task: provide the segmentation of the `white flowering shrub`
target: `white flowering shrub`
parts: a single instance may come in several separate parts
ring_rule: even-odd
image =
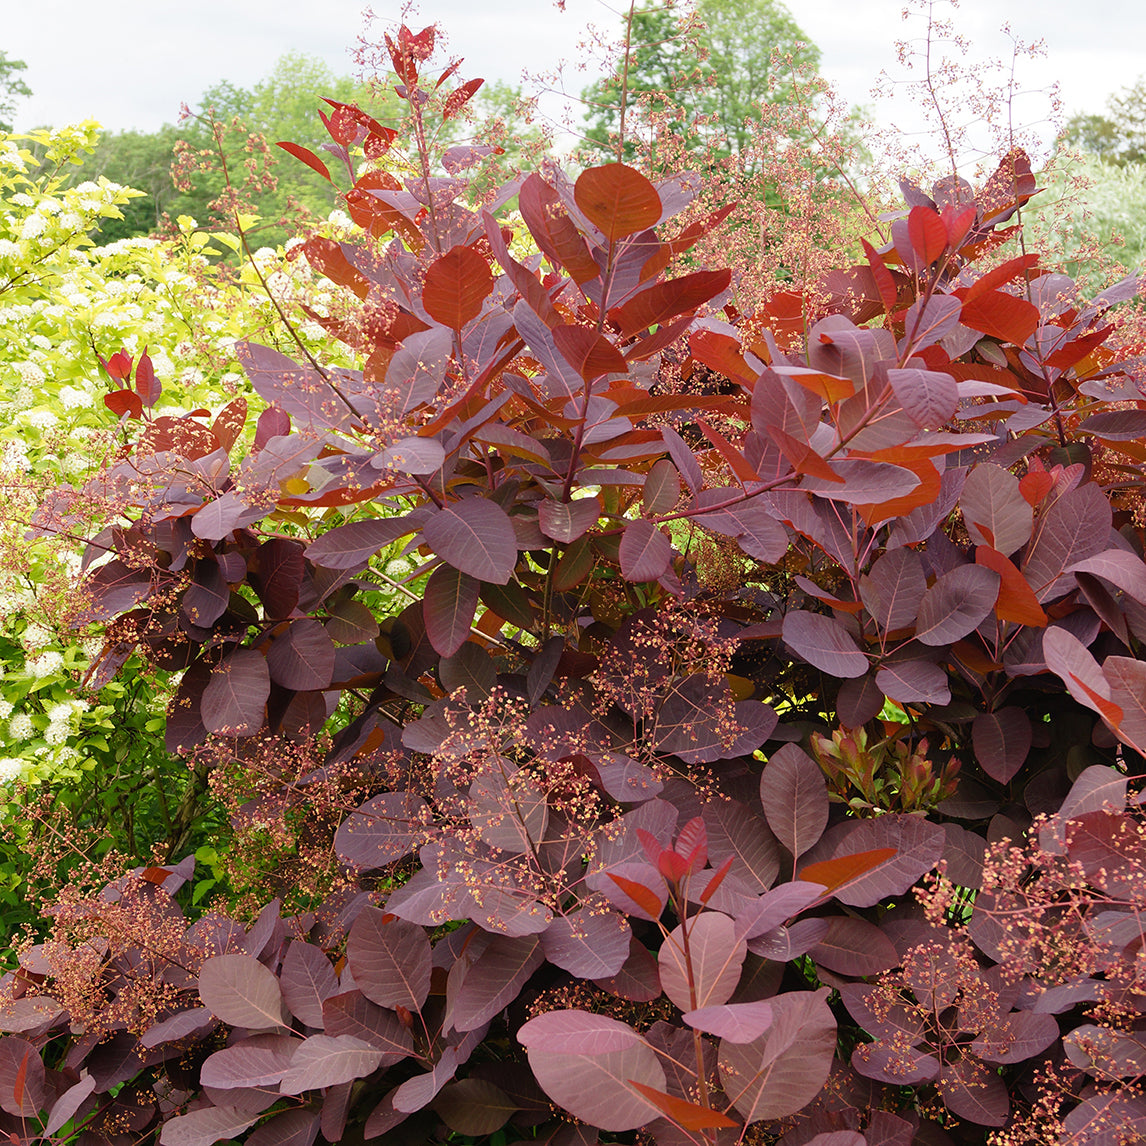
[[[42,490],[63,482],[80,485],[116,445],[119,421],[102,400],[115,387],[100,366],[121,350],[136,359],[145,349],[163,389],[156,414],[180,414],[199,407],[216,408],[238,392],[248,396],[255,414],[260,406],[233,354],[236,339],[282,342],[281,318],[265,287],[307,341],[325,342],[323,328],[307,319],[302,306],[329,311],[340,288],[313,274],[304,259],[291,259],[283,249],[262,248],[240,271],[221,256],[242,251],[239,237],[203,232],[190,217],[180,217],[173,239],[134,238],[100,245],[100,222],[121,217],[121,208],[141,193],[102,179],[67,187],[67,168],[96,147],[99,126],[91,122],[17,137],[0,135],[0,483],[6,491],[0,533],[0,784],[76,778],[102,764],[110,729],[126,727],[123,694],[88,704],[76,683],[92,653],[60,626],[74,602],[71,591],[79,571],[78,549],[64,540],[30,546],[23,539]],[[163,682],[149,681],[139,717],[145,723],[161,714],[167,697]],[[340,237],[351,221],[336,211],[328,224],[331,237]]]

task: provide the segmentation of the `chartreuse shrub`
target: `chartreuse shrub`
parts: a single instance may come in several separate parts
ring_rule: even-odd
[[[158,391],[151,413],[159,420],[246,394],[259,407],[233,354],[236,338],[256,336],[272,342],[283,333],[279,309],[297,319],[296,332],[305,345],[317,345],[325,331],[305,317],[304,306],[329,307],[341,289],[312,275],[306,261],[263,248],[240,275],[220,264],[219,255],[242,246],[236,234],[206,234],[184,217],[174,240],[133,239],[102,246],[100,229],[138,194],[102,179],[69,187],[69,169],[98,142],[94,123],[54,131],[2,139],[0,153],[0,461],[6,497],[0,528],[0,777],[7,796],[15,779],[38,787],[57,817],[66,810],[96,839],[65,861],[65,868],[112,848],[129,857],[146,857],[161,840],[168,848],[185,845],[189,823],[202,817],[205,782],[165,752],[159,737],[170,692],[169,673],[159,668],[144,674],[136,661],[126,680],[95,680],[96,692],[76,685],[104,644],[101,635],[69,632],[86,524],[103,520],[107,510],[94,500],[66,534],[49,543],[28,544],[25,530],[46,492],[59,482],[81,483],[121,446],[120,411],[106,402],[126,371],[150,371]],[[4,948],[21,925],[35,918],[36,885],[28,860],[29,840],[37,835],[18,801],[2,817],[15,834],[0,850],[0,900],[4,915]],[[350,218],[336,215],[326,227],[338,235]],[[188,792],[201,801],[186,807]]]
[[[109,676],[134,655],[183,674],[166,711],[165,743],[204,767],[250,857],[284,855],[245,917],[196,909],[182,889],[195,872],[191,855],[117,874],[98,894],[69,890],[50,905],[51,934],[22,952],[0,1012],[0,1126],[17,1142],[287,1143],[442,1140],[812,1144],[1110,1141],[1141,1120],[1142,828],[1130,781],[1146,765],[1146,591],[1140,473],[1146,418],[1135,370],[1106,350],[1133,279],[1088,300],[1039,253],[1001,254],[1036,186],[1023,153],[1010,152],[981,186],[948,179],[928,191],[904,182],[908,204],[856,267],[799,293],[800,315],[718,317],[732,276],[721,267],[673,274],[674,261],[722,219],[678,223],[693,191],[687,179],[651,181],[623,164],[528,174],[482,213],[465,206],[466,174],[486,148],[457,145],[433,168],[425,70],[435,34],[402,29],[388,42],[422,174],[390,175],[391,133],[350,107],[329,118],[332,147],[353,177],[359,147],[374,161],[343,192],[358,231],[343,241],[307,239],[306,257],[359,301],[322,317],[330,353],[241,341],[235,353],[266,408],[254,424],[241,404],[156,419],[159,384],[148,371],[120,372],[126,443],[82,489],[61,489],[37,514],[36,530],[55,535],[92,498],[120,506],[119,520],[88,546],[81,615],[108,636],[95,670]],[[381,555],[400,542],[413,566],[401,608],[383,609]],[[522,256],[496,206],[514,194],[536,255]],[[724,379],[718,393],[695,395],[679,383],[702,368]],[[447,118],[473,94],[474,84],[447,89]],[[352,719],[323,741],[336,704]]]

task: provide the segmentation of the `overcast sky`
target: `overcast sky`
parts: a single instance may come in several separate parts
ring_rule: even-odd
[[[16,129],[94,117],[109,129],[152,129],[177,119],[181,103],[193,104],[207,86],[224,79],[248,88],[268,73],[283,52],[302,51],[322,57],[337,73],[353,73],[352,49],[364,29],[363,0],[61,0],[4,0],[0,47],[29,66],[23,76],[35,95],[17,106]],[[999,30],[1005,21],[1021,41],[1046,40],[1046,58],[1020,63],[1019,76],[1031,90],[1059,82],[1066,111],[1102,112],[1107,96],[1146,74],[1146,5],[1139,0],[1105,0],[1092,6],[1072,0],[965,0],[949,13],[959,31],[973,42],[971,60],[1011,56],[1010,42]],[[435,20],[448,32],[450,53],[466,57],[462,74],[521,83],[523,65],[536,72],[570,61],[568,87],[577,92],[591,77],[574,69],[587,22],[609,31],[619,26],[619,3],[611,7],[598,0],[567,0],[564,12],[548,0],[428,0],[406,21],[416,28]],[[848,103],[869,105],[881,122],[912,125],[911,112],[873,101],[871,87],[883,69],[902,76],[893,43],[924,28],[918,17],[905,24],[901,17],[906,0],[796,0],[788,6],[822,54],[821,73],[837,84]],[[400,0],[377,0],[376,39],[401,16]],[[1018,116],[1038,121],[1045,114],[1046,102],[1032,98],[1018,106]],[[937,0],[937,11],[949,11],[948,0]]]

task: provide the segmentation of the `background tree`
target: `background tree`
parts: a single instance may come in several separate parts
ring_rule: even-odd
[[[1146,75],[1134,84],[1107,98],[1108,115],[1077,114],[1068,121],[1064,139],[1068,145],[1096,155],[1110,162],[1121,164],[1142,162],[1146,157]]]
[[[689,134],[691,151],[708,145],[721,155],[744,155],[752,135],[751,120],[757,117],[761,104],[788,102],[801,82],[818,71],[820,52],[782,4],[772,0],[699,0],[695,7],[673,1],[633,9],[626,44],[614,75],[586,89],[582,96],[588,104],[586,137],[599,149],[614,152],[622,126],[622,108],[630,131],[634,116],[645,121],[652,115],[668,113],[673,130]],[[631,155],[633,147],[626,145],[624,153]]]
[[[19,75],[27,66],[24,61],[10,58],[5,50],[0,49],[0,131],[12,131],[11,119],[18,98],[32,96],[32,91]]]

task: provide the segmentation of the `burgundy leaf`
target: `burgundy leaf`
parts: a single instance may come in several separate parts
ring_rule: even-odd
[[[1029,718],[1023,710],[1009,705],[992,713],[979,713],[972,724],[972,741],[976,757],[980,764],[991,777],[1003,784],[1008,784],[1021,767],[1032,745],[1032,730]]]
[[[295,1109],[281,1112],[264,1123],[245,1139],[246,1146],[311,1146],[318,1134],[320,1126],[319,1116],[309,1109]]]
[[[481,583],[450,565],[441,565],[434,571],[426,585],[422,604],[427,636],[436,651],[445,657],[450,657],[460,649],[467,639],[479,601]]]
[[[326,689],[330,686],[335,667],[335,646],[325,627],[319,621],[309,618],[301,618],[291,622],[288,628],[272,641],[266,659],[266,665],[273,683],[292,690],[311,691]]]
[[[751,889],[762,891],[772,886],[779,872],[780,856],[777,843],[766,821],[737,801],[716,799],[704,807],[703,814],[707,832],[710,858],[713,863],[718,865],[732,859],[731,873]]]
[[[661,983],[666,995],[682,1011],[719,1006],[727,1002],[734,992],[747,951],[746,942],[737,936],[735,924],[728,916],[718,912],[704,912],[674,929],[663,942],[658,957]]]
[[[517,1038],[527,1049],[530,1066],[537,1081],[549,1098],[579,1119],[604,1130],[617,1131],[639,1128],[657,1117],[659,1112],[628,1085],[631,1080],[663,1091],[667,1080],[654,1052],[634,1030],[615,1019],[579,1011],[553,1011],[537,1017],[520,1028]]]
[[[909,704],[928,703],[941,705],[950,703],[951,697],[948,676],[942,667],[926,660],[897,659],[884,662],[875,675],[875,684],[887,698],[902,705]]]
[[[352,522],[325,533],[307,547],[306,555],[313,563],[332,569],[356,569],[361,567],[376,553],[399,538],[415,531],[419,525],[408,516]]]
[[[876,975],[897,965],[900,960],[890,940],[871,922],[853,916],[833,916],[828,919],[827,935],[809,951],[809,955],[819,965],[837,973],[850,976]]]
[[[733,1108],[749,1123],[764,1119],[783,1118],[795,1113],[817,1096],[829,1073],[836,1046],[836,1022],[825,1001],[830,989],[825,987],[815,992],[791,992],[774,997],[769,1002],[773,1015],[772,1024],[758,1039],[742,1044],[721,1040],[718,1063],[723,1088]]]
[[[921,559],[918,553],[905,546],[886,553],[875,562],[869,573],[859,579],[859,595],[868,612],[886,633],[906,628],[915,620],[919,605],[927,587]]]
[[[752,939],[782,924],[822,897],[823,887],[809,881],[798,880],[779,885],[751,902],[736,915],[737,932],[748,939]]]
[[[974,1040],[970,1049],[981,1059],[994,1063],[1018,1063],[1035,1058],[1058,1040],[1060,1034],[1057,1021],[1053,1015],[1028,1011],[1015,1011],[1007,1015],[999,1022],[989,1027]],[[1146,1059],[1143,1064],[1146,1069]]]
[[[642,518],[628,524],[623,531],[619,549],[619,555],[622,572],[626,580],[634,582],[658,580],[669,568],[672,557],[672,543],[653,523]]]
[[[779,840],[796,859],[814,845],[822,834],[828,820],[829,804],[826,779],[818,765],[796,745],[784,744],[768,761],[760,779],[760,796],[769,825]]]
[[[1146,603],[1146,564],[1135,554],[1119,549],[1110,549],[1071,565],[1066,571],[1072,573],[1089,573],[1100,577],[1122,590],[1139,603]]]
[[[544,535],[565,545],[580,537],[595,524],[602,512],[602,505],[599,497],[595,496],[566,502],[560,502],[549,499],[542,502],[538,511],[539,527]]]
[[[52,1107],[44,1129],[47,1134],[56,1134],[66,1123],[71,1120],[96,1087],[96,1080],[83,1069],[79,1081],[63,1092]]]
[[[479,580],[504,585],[511,579],[517,559],[517,545],[512,523],[503,509],[491,501],[475,496],[448,505],[427,519],[422,528],[427,542],[441,558],[457,569]]]
[[[287,1026],[278,977],[256,959],[246,954],[225,954],[209,958],[203,963],[198,980],[200,998],[207,1009],[224,1023],[256,1030]]]
[[[494,1083],[473,1076],[446,1084],[433,1103],[434,1110],[454,1133],[477,1137],[483,1137],[496,1132],[520,1109],[519,1105]]]
[[[962,565],[944,574],[932,585],[923,598],[918,611],[916,637],[921,643],[934,647],[954,643],[973,631],[993,609],[998,594],[999,574],[980,565]]]
[[[43,1105],[45,1093],[45,1067],[35,1046],[26,1040],[16,1037],[0,1038],[0,1107],[9,1114],[21,1118],[35,1117]]]
[[[250,570],[250,581],[264,606],[267,616],[278,619],[290,616],[298,604],[301,586],[306,572],[306,563],[301,542],[286,538],[272,538],[260,545],[256,551]]]
[[[940,1097],[949,1111],[958,1117],[982,1126],[1002,1126],[1006,1124],[1009,1112],[1009,1100],[1006,1085],[996,1072],[972,1057],[963,1057],[942,1067],[938,1084]]]
[[[370,1075],[382,1063],[383,1053],[369,1044],[349,1035],[334,1036],[321,1034],[311,1036],[298,1046],[289,1068],[282,1077],[279,1088],[283,1094],[294,1095],[310,1090],[334,1086]]]
[[[231,1106],[210,1106],[167,1120],[163,1125],[159,1140],[160,1146],[212,1146],[217,1142],[233,1138],[240,1134],[258,1120],[258,1113],[251,1113],[244,1108]]]
[[[590,911],[586,908],[566,916],[557,916],[541,936],[541,942],[546,958],[555,965],[582,979],[601,979],[616,975],[626,962],[630,951],[631,929],[626,918],[613,912]]]
[[[499,767],[477,777],[470,788],[470,820],[481,839],[494,847],[513,854],[528,852],[535,848],[544,837],[548,823],[548,807],[545,789],[529,770],[514,767],[503,761],[510,770],[506,773]]]
[[[290,1067],[293,1056],[300,1045],[298,1040],[288,1035],[271,1035],[245,1039],[210,1055],[201,1067],[200,1077],[203,1085],[221,1089],[252,1087],[264,1087],[277,1084]]]
[[[409,437],[397,440],[373,457],[371,464],[379,470],[390,469],[408,475],[424,476],[434,474],[443,467],[446,455],[442,444],[433,438]]]
[[[680,497],[681,489],[679,474],[676,468],[670,460],[663,458],[651,466],[642,489],[642,502],[645,515],[651,518],[668,513],[675,508]]]
[[[516,938],[495,935],[466,973],[450,1013],[453,1028],[458,1031],[471,1031],[481,1027],[516,999],[522,988],[536,969],[546,960],[538,937],[530,935]]]
[[[394,917],[372,906],[366,906],[357,917],[347,940],[347,959],[357,986],[369,1000],[388,1007],[403,1006],[413,1011],[420,1011],[429,993],[431,976],[430,943],[422,927]]]
[[[280,971],[280,985],[285,1003],[290,1012],[307,1026],[318,1029],[323,1029],[323,1002],[338,989],[337,977],[329,958],[320,948],[300,940],[293,940],[289,946]]]
[[[410,1113],[424,1109],[455,1074],[457,1067],[457,1053],[454,1047],[447,1047],[431,1072],[415,1076],[398,1086],[390,1097],[395,1110]]]
[[[845,678],[858,677],[867,672],[869,662],[845,628],[832,618],[803,610],[792,610],[785,615],[782,628],[783,639],[798,655],[820,670],[833,676]]]
[[[835,897],[841,902],[852,906],[867,907],[894,896],[903,895],[924,874],[933,868],[943,853],[946,841],[942,827],[916,815],[890,813],[864,821],[845,835],[835,849],[834,858],[881,849],[895,849],[897,854],[835,890]]]
[[[349,815],[340,825],[335,837],[335,850],[340,860],[361,871],[380,868],[409,854],[423,831],[425,800],[410,792],[386,792],[372,798]]]
[[[1049,506],[1041,516],[1021,570],[1040,602],[1047,602],[1072,587],[1073,578],[1065,577],[1067,569],[1108,550],[1112,511],[1107,496],[1096,483],[1088,482],[1063,494]]]
[[[1022,496],[1017,478],[999,466],[991,464],[980,464],[972,469],[964,484],[960,502],[964,520],[973,542],[986,545],[1008,557],[1030,540],[1033,520],[1033,508]]]
[[[695,1029],[715,1035],[732,1043],[747,1043],[759,1038],[772,1023],[772,1008],[766,1000],[746,1003],[736,1003],[705,1007],[683,1013],[681,1018]]]
[[[888,370],[888,378],[898,401],[919,428],[936,430],[941,428],[954,417],[958,404],[958,395],[955,379],[949,373],[913,368]]]
[[[202,696],[202,720],[207,732],[235,736],[249,736],[257,732],[264,724],[266,703],[270,690],[270,678],[266,659],[257,650],[239,649],[226,656],[213,670]]]
[[[912,1047],[902,1047],[882,1042],[858,1045],[852,1053],[851,1064],[860,1075],[893,1086],[909,1086],[934,1080],[938,1077],[941,1065],[938,1058]]]
[[[396,1014],[370,1001],[357,989],[330,996],[323,1003],[323,1025],[327,1034],[351,1036],[383,1053],[382,1066],[392,1065],[413,1053],[413,1042],[410,1029],[401,1023]]]

